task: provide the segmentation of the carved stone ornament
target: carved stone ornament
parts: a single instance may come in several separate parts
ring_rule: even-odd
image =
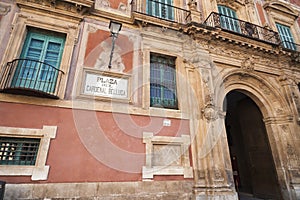
[[[125,5],[125,4],[121,2],[118,7],[118,11],[119,10],[123,12],[127,12],[128,8],[127,9],[127,5]]]
[[[74,17],[79,17],[79,20],[81,16],[77,15],[78,14],[82,15],[87,12],[91,7],[93,4],[93,2],[92,1],[88,1],[85,3],[84,4],[80,2],[72,1],[67,1],[49,0],[19,0],[18,3],[18,5],[22,6],[23,5],[27,6],[31,6],[35,8],[47,7],[52,8],[47,10],[50,12],[55,10],[55,12],[64,11],[59,13],[64,14],[65,14],[64,10],[65,11],[73,13],[73,14],[76,13],[76,15],[71,16]]]
[[[95,8],[103,8],[104,7],[105,8],[110,7],[110,3],[109,0],[96,0],[95,3]]]
[[[217,0],[217,3],[220,4],[227,5],[225,6],[231,7],[235,9],[237,9],[241,6],[244,6],[245,4],[245,0]]]
[[[87,28],[87,31],[90,33],[95,33],[98,29],[95,27],[89,24]]]
[[[100,46],[101,46],[103,50],[97,60],[95,66],[96,69],[99,69],[105,71],[109,71],[122,73],[125,68],[125,66],[121,57],[121,48],[117,45],[115,43],[114,55],[113,53],[112,63],[112,67],[110,70],[108,67],[109,63],[109,59],[111,51],[111,46],[108,42],[104,41],[103,41]]]
[[[288,143],[287,145],[287,149],[286,147],[288,155],[290,156],[294,156],[295,155],[295,151],[291,144]]]
[[[194,0],[190,0],[190,3],[189,1],[188,5],[191,11],[192,10],[196,10],[197,8],[197,2]]]
[[[214,174],[214,178],[215,180],[213,181],[222,181],[225,179],[222,177],[222,173],[218,167],[214,167],[214,171],[213,169]]]
[[[218,110],[212,103],[208,103],[202,110],[203,111],[201,111],[205,119],[210,122],[211,121],[216,121],[214,120],[218,119],[219,115],[219,111]]]
[[[0,16],[3,16],[6,15],[9,11],[10,13],[11,7],[12,6],[4,4],[0,2]]]
[[[261,83],[260,82],[259,86],[263,92],[264,94],[269,95],[271,94],[271,91],[270,90],[265,84]]]
[[[241,65],[241,69],[242,69],[247,72],[251,72],[254,71],[254,67],[255,63],[253,57],[248,57],[242,61]]]

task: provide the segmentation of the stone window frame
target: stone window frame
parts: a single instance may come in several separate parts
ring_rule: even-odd
[[[181,135],[181,137],[159,136],[154,136],[152,132],[143,132],[143,141],[146,145],[146,162],[142,169],[142,178],[145,179],[153,179],[154,175],[183,175],[185,179],[186,178],[193,178],[193,171],[191,166],[190,165],[189,151],[190,143],[190,135]],[[181,166],[153,166],[153,147],[155,144],[166,145],[180,145],[181,147]]]
[[[202,4],[202,12],[203,20],[204,20],[213,12],[219,13],[218,10],[218,5],[226,6],[227,7],[235,11],[237,16],[237,19],[247,21],[251,23],[255,23],[256,21],[255,19],[251,17],[244,13],[252,12],[250,11],[253,9],[253,5],[250,6],[245,0],[217,0],[215,1],[203,1]]]
[[[151,47],[151,49],[148,49],[144,51],[143,52],[144,57],[143,58],[143,66],[145,66],[145,70],[143,70],[143,87],[142,94],[143,92],[142,103],[142,107],[147,110],[154,116],[167,116],[177,118],[182,118],[183,112],[182,102],[184,97],[182,96],[183,94],[181,89],[182,85],[180,84],[183,84],[181,79],[179,78],[183,75],[180,74],[179,67],[182,63],[182,61],[178,55],[174,54],[171,53],[166,51]],[[173,109],[156,107],[151,107],[150,104],[150,55],[151,53],[164,55],[165,56],[175,57],[176,84],[177,98],[177,109]]]
[[[173,75],[175,75],[175,83],[172,83],[172,85],[175,89],[174,94],[175,92],[175,97],[174,102],[175,100],[174,106],[170,105],[163,105],[164,107],[162,108],[167,109],[179,110],[178,101],[178,97],[177,84],[178,86],[177,79],[177,73],[176,61],[177,57],[167,55],[153,52],[150,52],[150,87],[150,91],[151,91],[151,82],[152,78],[157,78],[151,76],[151,72],[153,67],[151,67],[153,63],[151,61],[152,60],[151,57],[158,57],[163,58],[169,61],[172,60],[172,64],[167,67],[168,68],[172,68],[173,70]],[[161,108],[160,106],[152,105],[151,104],[151,92],[150,92],[150,107],[153,108]],[[163,82],[164,81],[160,79],[160,84],[164,85]],[[164,74],[166,70],[166,69],[165,65],[164,68]],[[161,97],[161,100],[165,99],[163,98],[165,97]],[[162,73],[160,69],[160,74]],[[155,64],[157,64],[156,62]]]
[[[300,43],[300,38],[297,33],[297,30],[299,30],[299,27],[297,21],[297,17],[298,17],[300,13],[300,9],[293,8],[290,3],[286,2],[283,2],[275,1],[273,2],[264,4],[263,7],[267,13],[268,19],[269,19],[270,27],[277,32],[279,32],[276,27],[276,23],[284,25],[289,27],[293,37],[295,43],[298,44]]]
[[[20,128],[12,127],[8,127],[0,126],[0,136],[5,137],[28,138],[40,138],[40,144],[37,156],[35,166],[27,165],[0,165],[0,176],[31,176],[31,180],[35,181],[40,180],[47,180],[50,167],[49,165],[46,165],[47,156],[50,145],[50,140],[56,138],[57,126],[45,126],[41,129]]]
[[[67,84],[68,75],[71,64],[71,58],[75,45],[77,41],[78,25],[75,21],[65,21],[59,18],[52,18],[49,21],[49,16],[43,14],[37,13],[33,13],[28,10],[26,11],[21,10],[21,12],[15,14],[13,23],[12,24],[13,29],[12,29],[6,50],[5,51],[1,65],[3,66],[7,63],[15,59],[18,59],[21,54],[28,30],[28,27],[36,28],[47,31],[52,32],[56,32],[61,33],[66,35],[66,38],[63,51],[59,69],[64,72],[64,76],[62,76],[60,83],[57,87],[58,91],[58,98],[63,99],[66,90]]]

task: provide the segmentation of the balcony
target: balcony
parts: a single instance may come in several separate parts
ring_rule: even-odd
[[[253,39],[263,41],[269,43],[278,45],[280,42],[279,34],[278,33],[274,31],[254,24],[234,18],[217,13],[213,12],[212,12],[204,22],[204,24],[211,27],[220,28],[223,30],[237,34]]]
[[[59,86],[64,72],[58,69],[51,65],[36,60],[26,59],[16,59],[6,64],[1,72],[0,87],[0,91],[4,93],[18,94],[30,96],[34,96],[48,98],[58,99]]]
[[[181,24],[186,24],[191,21],[190,20],[190,11],[177,7],[158,1],[154,0],[132,0],[131,4],[132,6],[132,11],[137,14],[136,18],[144,20],[151,22],[155,22],[155,18],[158,19],[163,20],[167,22],[171,22]]]

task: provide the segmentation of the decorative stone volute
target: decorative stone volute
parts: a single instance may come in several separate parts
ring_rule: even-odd
[[[6,4],[0,2],[0,16],[4,16],[5,15],[11,10],[11,6],[10,5],[6,5]]]
[[[251,56],[252,57],[248,57],[242,61],[241,65],[241,69],[245,70],[243,71],[250,73],[248,72],[252,72],[254,71],[254,67],[255,63],[253,57]]]
[[[223,118],[225,116],[225,112],[221,111],[217,106],[215,106],[213,99],[211,95],[209,95],[206,97],[206,101],[207,103],[201,111],[202,114],[205,119],[209,122],[211,122],[217,120],[219,118]]]
[[[197,10],[197,2],[194,0],[190,0],[189,4],[188,2],[189,9],[191,13],[191,22],[200,23],[201,23],[201,19],[202,17],[201,13]]]
[[[244,6],[245,4],[245,0],[217,0],[217,3],[220,4],[227,5],[225,6],[231,7],[235,9],[237,9],[241,6]]]
[[[33,9],[40,10],[44,14],[43,10],[47,11],[47,13],[52,13],[53,15],[60,16],[73,19],[80,20],[82,19],[83,15],[87,13],[93,5],[94,3],[92,0],[70,1],[46,0],[17,0],[16,2],[17,4],[20,8],[25,7],[30,7]]]

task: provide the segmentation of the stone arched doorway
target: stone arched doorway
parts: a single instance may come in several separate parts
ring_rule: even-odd
[[[228,143],[233,170],[234,180],[236,189],[239,194],[241,200],[244,199],[282,199],[281,196],[272,153],[269,142],[261,110],[252,99],[241,91],[233,90],[226,94],[223,107],[226,112],[225,124]]]

